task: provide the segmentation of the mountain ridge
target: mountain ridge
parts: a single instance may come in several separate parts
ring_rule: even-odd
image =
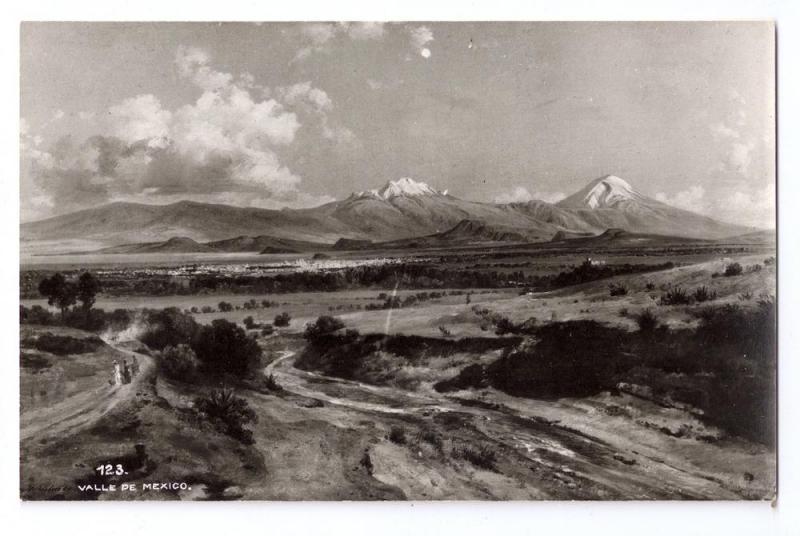
[[[183,237],[199,242],[225,241],[235,237],[264,235],[276,240],[332,245],[340,239],[377,242],[387,242],[425,237],[447,232],[464,220],[478,222],[489,228],[519,235],[530,241],[549,241],[560,231],[569,234],[598,234],[612,227],[635,233],[714,239],[747,234],[758,229],[720,222],[708,217],[673,207],[638,193],[629,183],[612,174],[592,181],[576,193],[555,204],[537,200],[520,203],[497,204],[463,200],[437,190],[425,183],[406,178],[388,182],[380,189],[355,193],[340,201],[330,202],[313,208],[277,210],[202,203],[187,200],[164,205],[118,202],[38,221],[21,224],[20,233],[23,244],[83,239],[93,241],[100,247],[131,243],[160,242],[172,237]],[[278,248],[292,248],[291,244],[277,244]]]

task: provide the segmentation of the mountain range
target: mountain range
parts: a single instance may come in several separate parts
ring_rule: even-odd
[[[543,242],[558,237],[576,237],[598,235],[609,229],[619,229],[627,232],[704,239],[717,239],[751,233],[757,229],[722,222],[691,212],[673,207],[638,193],[627,181],[609,174],[594,180],[581,190],[554,204],[537,200],[505,204],[487,203],[463,200],[409,178],[389,181],[380,189],[357,192],[344,199],[312,208],[272,210],[183,201],[167,205],[153,205],[119,202],[20,225],[22,246],[49,245],[79,241],[94,244],[108,253],[142,252],[258,251],[287,252],[338,246],[377,243],[401,247],[410,243],[421,246],[476,242]]]

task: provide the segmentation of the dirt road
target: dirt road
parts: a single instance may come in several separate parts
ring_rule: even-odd
[[[418,449],[419,443],[398,444],[382,439],[368,448],[375,479],[401,489],[407,498],[499,498],[503,499],[572,498],[660,499],[679,498],[737,498],[759,494],[758,482],[743,483],[743,469],[765,464],[763,456],[731,444],[717,445],[672,437],[630,421],[610,417],[589,402],[576,400],[550,402],[530,401],[493,393],[484,401],[464,392],[449,396],[433,392],[415,392],[335,378],[293,368],[294,352],[284,350],[265,370],[289,393],[320,401],[324,406],[306,410],[309,419],[322,420],[341,428],[375,434],[375,428],[387,430],[398,425],[413,434],[423,430],[437,434],[455,448],[471,445],[493,452],[495,460],[483,468]],[[317,459],[320,453],[309,452],[307,456]]]
[[[24,440],[34,437],[44,438],[71,434],[87,428],[120,404],[132,399],[140,387],[154,372],[154,364],[151,357],[124,348],[106,340],[105,342],[113,349],[129,358],[136,356],[140,369],[138,374],[132,378],[131,383],[118,386],[105,385],[96,389],[71,396],[53,406],[43,407],[24,412],[20,418],[20,439]]]

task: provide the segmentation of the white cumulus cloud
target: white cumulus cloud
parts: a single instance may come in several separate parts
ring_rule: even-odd
[[[544,201],[550,203],[554,203],[566,197],[562,192],[546,192],[536,191],[532,193],[527,189],[521,186],[517,186],[508,192],[502,193],[494,197],[494,202],[498,204],[521,203],[536,200]]]

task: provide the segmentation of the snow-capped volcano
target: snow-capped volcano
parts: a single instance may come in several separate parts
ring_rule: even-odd
[[[356,197],[377,197],[386,200],[400,196],[412,197],[423,196],[436,196],[444,194],[434,189],[424,182],[418,181],[406,177],[395,180],[389,180],[382,188],[358,192],[353,195]]]
[[[612,175],[607,175],[591,182],[581,190],[557,203],[558,207],[569,208],[588,208],[592,209],[616,207],[620,202],[629,201],[645,202],[646,198],[634,190],[629,183],[619,177]]]

